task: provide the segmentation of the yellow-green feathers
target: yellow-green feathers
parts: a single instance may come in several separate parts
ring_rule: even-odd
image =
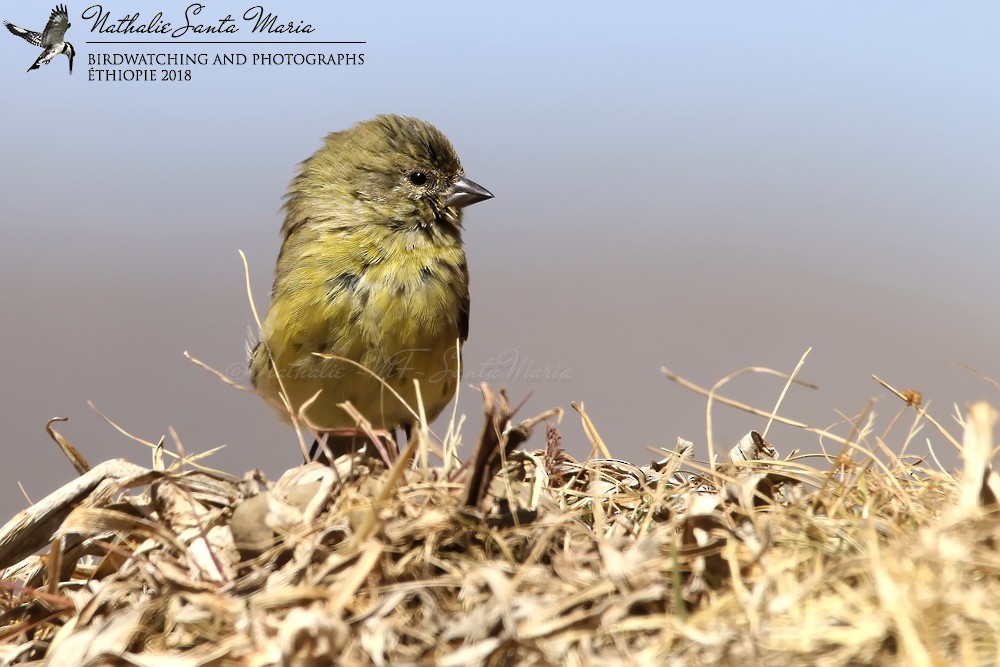
[[[307,422],[321,430],[354,427],[354,421],[336,404],[349,400],[379,429],[413,423],[414,417],[376,378],[350,364],[314,354],[334,355],[358,362],[388,382],[411,406],[416,406],[413,379],[419,380],[428,418],[433,419],[451,399],[457,386],[460,344],[467,337],[469,310],[468,276],[461,236],[461,207],[492,196],[467,178],[451,145],[439,131],[420,120],[393,116],[382,116],[326,138],[324,147],[304,162],[287,195],[284,240],[276,268],[271,305],[262,325],[262,341],[251,357],[251,378],[260,392],[279,404],[282,385],[295,413],[316,396],[303,412]]]

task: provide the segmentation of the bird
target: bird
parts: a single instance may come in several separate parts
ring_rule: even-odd
[[[338,405],[348,400],[375,428],[386,434],[403,428],[408,437],[416,421],[417,391],[413,381],[418,379],[425,418],[433,421],[452,399],[458,386],[462,344],[468,339],[470,306],[469,275],[463,244],[463,209],[494,195],[467,177],[455,150],[444,134],[426,121],[398,115],[381,115],[325,137],[324,145],[302,163],[285,196],[282,242],[274,273],[271,302],[260,328],[259,340],[249,346],[251,384],[287,418],[308,425],[317,436],[356,434],[357,421]]]
[[[75,50],[72,44],[64,40],[66,32],[71,26],[66,5],[57,5],[52,11],[49,19],[44,29],[41,33],[28,30],[17,26],[7,21],[3,23],[11,33],[22,38],[34,46],[43,47],[43,51],[27,71],[38,69],[40,65],[47,64],[59,54],[66,54],[69,60],[69,71],[71,75]]]

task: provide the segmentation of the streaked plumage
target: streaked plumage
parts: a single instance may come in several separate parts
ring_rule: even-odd
[[[28,30],[15,25],[7,21],[3,23],[11,33],[25,40],[32,45],[42,47],[43,51],[27,71],[37,69],[40,65],[47,64],[59,54],[66,54],[69,60],[69,70],[72,74],[73,59],[75,55],[75,50],[71,43],[65,41],[65,34],[71,25],[69,21],[68,12],[65,5],[57,5],[52,11],[49,19],[44,29],[41,33]]]
[[[304,411],[307,419],[321,430],[352,428],[356,423],[336,404],[349,400],[378,428],[391,429],[412,423],[414,417],[375,379],[347,363],[318,357],[314,353],[332,354],[359,362],[384,378],[411,406],[417,406],[413,381],[418,378],[428,418],[434,419],[454,396],[458,380],[460,345],[468,336],[469,316],[468,272],[462,242],[462,207],[493,196],[467,178],[450,142],[435,128],[414,118],[380,116],[326,137],[324,146],[303,163],[287,194],[282,245],[275,272],[271,306],[262,324],[262,342],[253,351],[250,363],[252,381],[260,392],[277,404],[280,387],[269,357],[273,358],[295,411],[319,391],[318,399]]]

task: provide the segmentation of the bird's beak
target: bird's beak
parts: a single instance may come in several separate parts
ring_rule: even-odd
[[[459,178],[454,182],[447,195],[445,202],[447,206],[457,208],[462,208],[478,202],[493,198],[493,194],[483,187],[463,176]]]

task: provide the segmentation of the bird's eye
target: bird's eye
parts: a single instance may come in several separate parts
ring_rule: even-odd
[[[428,176],[424,172],[418,171],[414,171],[409,174],[409,181],[415,186],[421,186],[425,185],[428,181]]]

